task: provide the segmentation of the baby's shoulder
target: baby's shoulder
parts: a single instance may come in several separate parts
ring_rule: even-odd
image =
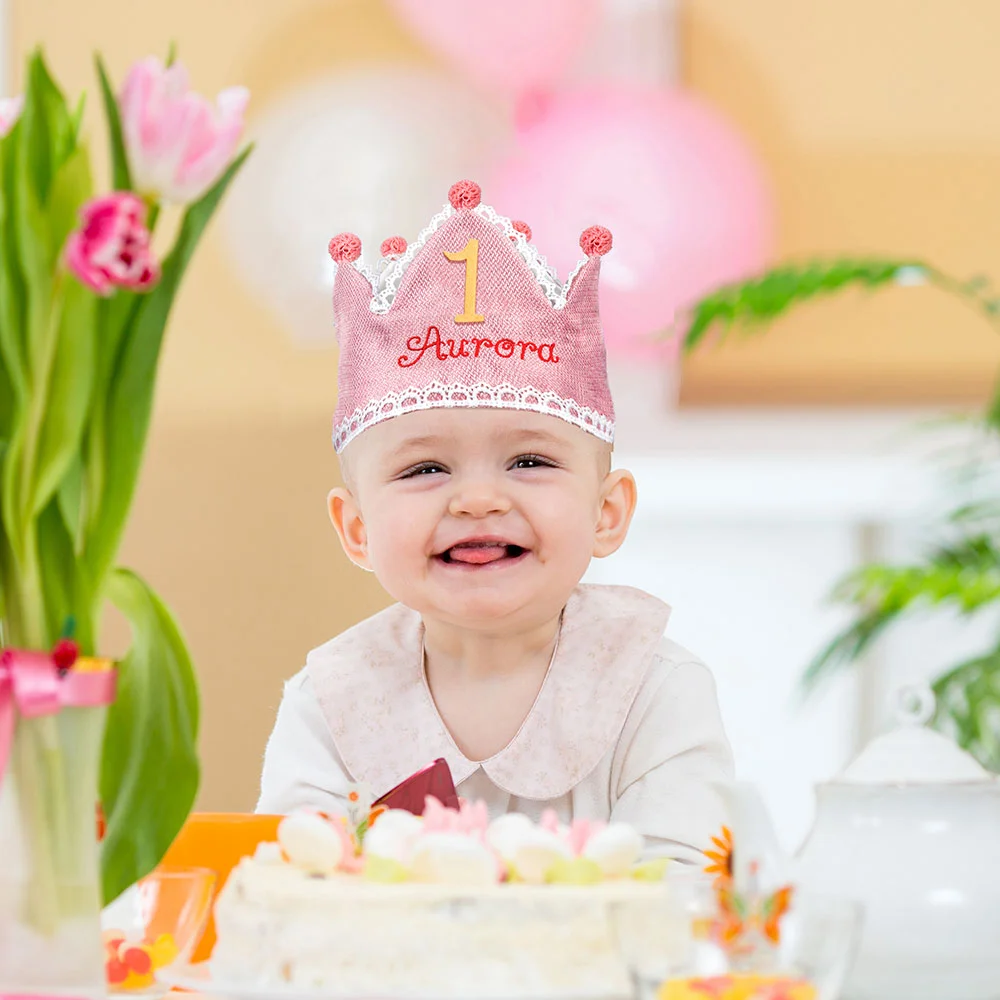
[[[303,666],[300,670],[284,682],[283,689],[286,694],[291,692],[293,697],[299,692],[305,692],[311,694],[311,690],[312,686],[307,667]]]
[[[660,640],[652,659],[651,673],[655,672],[662,676],[678,668],[690,666],[709,670],[704,661],[699,656],[669,637],[665,636]]]
[[[655,706],[675,710],[678,706],[706,698],[714,703],[717,695],[714,676],[708,666],[700,657],[672,639],[663,636],[658,645],[639,690],[633,709],[641,712]]]

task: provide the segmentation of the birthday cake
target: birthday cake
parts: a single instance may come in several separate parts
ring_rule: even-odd
[[[279,828],[278,844],[265,844],[237,866],[219,897],[215,912],[217,942],[212,959],[212,981],[255,989],[321,991],[325,996],[474,997],[478,1000],[531,997],[629,997],[632,986],[615,931],[625,909],[631,926],[666,893],[662,862],[639,864],[643,840],[631,827],[578,820],[565,827],[550,813],[537,824],[521,814],[508,814],[489,823],[484,805],[463,803],[456,811],[428,798],[423,817],[392,809],[356,825],[309,812],[286,817]]]

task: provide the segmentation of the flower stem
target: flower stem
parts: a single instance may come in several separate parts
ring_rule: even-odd
[[[97,912],[100,907],[99,869],[94,814],[105,709],[98,707],[66,708],[58,715],[18,720],[8,779],[0,792],[15,795],[23,848],[28,853],[28,874],[22,887],[22,921],[40,934],[51,938],[66,919]]]
[[[17,806],[26,845],[30,855],[30,876],[23,896],[24,920],[45,936],[53,936],[59,924],[59,896],[53,846],[60,832],[52,825],[50,813],[51,789],[46,773],[45,734],[39,725],[52,719],[19,719],[14,742],[12,783],[17,796]]]
[[[49,385],[56,358],[65,286],[65,273],[60,269],[56,274],[52,289],[52,298],[45,338],[42,347],[37,371],[33,373],[23,450],[20,505],[24,528],[28,527],[35,515],[33,490],[36,484],[36,472],[35,465],[45,417],[49,402]]]
[[[32,530],[28,531],[24,541],[24,547],[20,555],[12,550],[13,558],[13,581],[2,581],[10,586],[4,587],[9,600],[5,621],[5,643],[12,647],[41,650],[48,646],[41,572],[37,541],[34,530],[35,522],[31,523]]]

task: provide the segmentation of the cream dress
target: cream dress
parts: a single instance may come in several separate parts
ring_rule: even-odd
[[[732,754],[722,726],[713,677],[701,661],[664,635],[670,608],[654,597],[633,588],[580,585],[564,610],[556,651],[535,702],[516,735],[504,749],[484,761],[471,761],[458,749],[436,710],[422,666],[422,623],[416,612],[394,604],[308,654],[306,667],[286,683],[276,722],[265,753],[258,812],[286,813],[302,807],[344,814],[350,784],[365,782],[378,796],[438,757],[446,758],[462,798],[485,801],[492,816],[515,810],[537,819],[549,807],[564,821],[577,817],[628,822],[646,837],[648,852],[696,863],[724,821],[723,806],[712,785],[732,778]]]

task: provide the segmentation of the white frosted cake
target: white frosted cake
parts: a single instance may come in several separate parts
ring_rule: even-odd
[[[624,998],[631,994],[630,976],[619,949],[616,926],[626,907],[631,926],[643,907],[653,906],[666,891],[661,866],[637,866],[643,841],[630,827],[576,822],[567,829],[548,816],[539,826],[514,813],[487,824],[483,807],[463,805],[460,813],[430,801],[424,819],[394,811],[384,812],[364,835],[355,835],[353,826],[315,814],[296,814],[281,823],[278,845],[266,845],[237,866],[219,897],[215,912],[217,942],[212,958],[212,982],[247,988],[322,992],[325,996],[382,997],[550,998],[555,997]]]

